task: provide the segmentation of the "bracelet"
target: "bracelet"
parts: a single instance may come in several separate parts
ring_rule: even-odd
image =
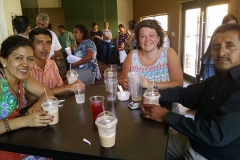
[[[4,119],[4,124],[6,132],[10,132],[11,130],[9,124],[9,120],[8,119]]]

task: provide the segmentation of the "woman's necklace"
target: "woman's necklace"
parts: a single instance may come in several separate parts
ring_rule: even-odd
[[[8,87],[12,93],[14,97],[18,100],[19,100],[19,96],[20,90],[19,85],[17,91],[14,90],[9,83],[6,76],[4,69],[3,70],[3,76],[5,80],[7,85],[8,85]]]

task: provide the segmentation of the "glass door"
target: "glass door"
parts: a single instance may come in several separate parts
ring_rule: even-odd
[[[223,17],[227,14],[228,10],[228,5],[226,1],[216,0],[212,0],[210,4],[208,0],[201,0],[201,3],[197,1],[185,3],[183,5],[183,22],[184,20],[183,27],[183,46],[182,62],[183,66],[184,78],[189,81],[195,83],[196,81],[196,75],[199,74],[200,68],[200,59],[205,52],[209,44],[212,34],[217,27],[221,24]]]

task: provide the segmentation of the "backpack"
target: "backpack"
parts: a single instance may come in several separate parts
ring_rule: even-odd
[[[210,41],[209,45],[205,53],[202,57],[201,60],[201,66],[199,75],[197,75],[197,82],[200,82],[207,79],[207,78],[212,76],[216,74],[218,72],[213,62],[211,55],[211,41]]]

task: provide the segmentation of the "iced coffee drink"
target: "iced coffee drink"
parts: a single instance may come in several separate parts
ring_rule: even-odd
[[[149,88],[151,89],[146,89],[143,95],[144,99],[145,97],[144,103],[147,104],[154,104],[158,105],[159,103],[160,94],[158,90],[154,88]]]
[[[116,129],[116,125],[118,120],[117,119],[114,114],[108,111],[107,111],[100,113],[97,118],[95,122],[96,126],[97,124],[101,146],[107,148],[111,147],[115,145]]]
[[[53,121],[49,123],[49,125],[53,125],[59,122],[59,114],[58,109],[59,103],[57,99],[55,98],[53,99],[51,99],[46,101],[41,104],[41,106],[43,110],[48,112],[47,115],[51,115],[54,116]]]
[[[68,82],[68,84],[71,84],[78,80],[78,73],[74,70],[69,70],[66,75]]]

